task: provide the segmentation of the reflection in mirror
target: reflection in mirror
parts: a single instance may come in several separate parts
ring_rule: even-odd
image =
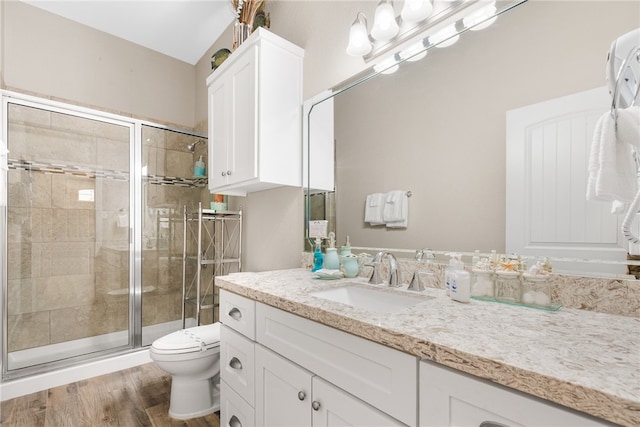
[[[482,31],[462,35],[457,44],[445,49],[431,49],[423,61],[402,63],[396,74],[376,76],[334,97],[336,236],[341,244],[349,234],[353,246],[406,249],[431,248],[438,251],[511,251],[506,242],[510,234],[531,236],[531,223],[524,221],[523,229],[506,229],[507,196],[516,185],[525,201],[539,200],[527,193],[532,184],[512,183],[507,178],[507,114],[537,105],[545,110],[545,103],[604,87],[606,58],[611,42],[620,36],[640,26],[640,6],[637,2],[617,1],[565,1],[543,2],[529,1],[500,16],[494,25]],[[517,252],[534,256],[572,256],[548,250],[550,245],[565,246],[588,243],[591,249],[580,251],[576,257],[603,260],[613,253],[619,261],[609,263],[613,270],[585,263],[576,264],[581,274],[597,271],[626,272],[627,246],[617,236],[601,239],[590,229],[573,241],[565,237],[563,227],[574,224],[575,214],[561,211],[567,204],[559,203],[549,212],[540,203],[535,205],[548,215],[564,212],[564,221],[543,222],[545,215],[538,215],[545,231],[539,241],[528,241],[528,246]],[[363,221],[366,195],[392,190],[410,191],[407,229],[373,226]],[[594,120],[609,107],[607,102],[587,112],[583,123],[582,154],[587,157]],[[599,206],[589,208],[592,215],[609,216],[606,222],[616,228],[621,215],[610,215],[611,206],[602,202],[588,202]],[[548,183],[567,182],[572,175],[563,168],[543,176]],[[577,198],[564,187],[554,189],[555,202]],[[584,202],[585,189],[576,184],[569,189]],[[557,155],[548,150],[546,154],[558,161]],[[587,168],[584,156],[580,167]]]

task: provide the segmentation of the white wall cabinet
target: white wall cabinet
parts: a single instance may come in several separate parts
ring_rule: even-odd
[[[217,69],[207,78],[209,115],[208,119],[209,129],[209,190],[214,193],[245,196],[248,192],[258,191],[285,185],[292,186],[302,186],[302,140],[301,127],[303,50],[263,28],[259,28]]]
[[[493,427],[550,426],[561,427],[578,426],[585,427],[610,425],[589,417],[506,388],[429,362],[420,362],[420,423],[421,427],[474,426]]]

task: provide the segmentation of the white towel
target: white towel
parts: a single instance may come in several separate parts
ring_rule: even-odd
[[[624,142],[640,150],[640,107],[631,107],[617,110],[616,135],[618,142]]]
[[[592,200],[610,201],[617,200],[624,202],[632,200],[636,191],[636,169],[632,154],[632,147],[627,143],[616,138],[615,122],[610,112],[606,112],[601,116],[596,125],[588,166],[587,199]]]
[[[386,194],[383,213],[383,220],[388,228],[406,228],[408,225],[408,197],[406,191],[397,190],[391,191]]]
[[[365,216],[364,221],[369,223],[371,226],[382,225],[384,224],[383,216],[383,212],[385,196],[383,193],[374,193],[367,196],[366,200],[365,209]]]

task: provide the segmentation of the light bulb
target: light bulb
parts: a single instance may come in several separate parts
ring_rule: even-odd
[[[422,21],[428,17],[433,11],[433,6],[430,0],[405,0],[401,13],[401,16],[404,21],[411,23],[416,23]]]
[[[389,74],[393,73],[399,69],[395,55],[390,57],[383,60],[374,66],[373,68],[375,72],[379,72],[382,74]]]
[[[436,47],[442,48],[450,46],[457,42],[459,38],[459,34],[458,34],[454,23],[435,33],[433,36],[429,36],[429,40],[432,45],[436,45]]]
[[[371,32],[371,36],[378,41],[386,41],[391,39],[399,32],[399,27],[397,23],[392,5],[389,2],[389,0],[382,0],[376,8],[373,27]]]
[[[427,51],[422,40],[421,41],[410,46],[406,49],[400,52],[400,57],[410,62],[418,61],[422,59],[427,56]]]
[[[349,36],[349,42],[346,51],[350,56],[360,56],[368,54],[372,49],[372,45],[367,34],[366,19],[362,13],[360,12],[350,29]]]
[[[463,19],[464,26],[471,30],[476,31],[484,29],[488,27],[495,22],[497,18],[496,13],[496,9],[495,4],[493,1],[492,3],[480,9],[479,9]]]

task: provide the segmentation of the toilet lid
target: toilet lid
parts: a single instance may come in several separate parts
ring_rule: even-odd
[[[198,351],[202,351],[219,346],[220,334],[220,323],[214,323],[214,324],[195,327],[185,329],[174,332],[155,340],[152,345],[152,350],[159,354],[171,354],[193,352]]]

